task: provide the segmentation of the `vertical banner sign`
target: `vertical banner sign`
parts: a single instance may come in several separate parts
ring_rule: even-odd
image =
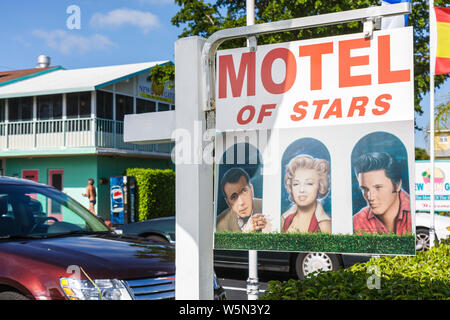
[[[356,34],[258,46],[256,52],[243,48],[218,51],[217,55],[216,112],[216,154],[215,249],[227,249],[376,254],[415,254],[414,195],[414,138],[413,31],[411,27],[375,31],[371,38]]]
[[[434,188],[435,200],[435,211],[450,211],[450,161],[436,161],[435,164]],[[416,181],[415,186],[416,210],[421,211],[430,211],[430,202],[432,186],[431,177],[431,165],[429,161],[416,162],[416,174],[415,172]]]
[[[110,200],[111,220],[112,225],[125,224],[124,203],[124,189],[123,176],[117,177],[110,177]]]

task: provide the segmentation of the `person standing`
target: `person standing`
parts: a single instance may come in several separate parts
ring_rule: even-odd
[[[88,184],[86,188],[86,193],[83,194],[83,196],[88,198],[89,200],[89,211],[90,211],[95,215],[96,215],[95,211],[96,197],[96,189],[94,185],[94,179],[90,178],[88,180]]]

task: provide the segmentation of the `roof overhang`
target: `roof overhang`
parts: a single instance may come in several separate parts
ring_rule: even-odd
[[[0,98],[10,98],[56,94],[89,91],[94,91],[124,80],[129,79],[144,73],[149,72],[155,65],[163,65],[173,63],[169,61],[158,61],[153,62],[113,66],[69,70],[61,69],[25,80],[0,87]]]

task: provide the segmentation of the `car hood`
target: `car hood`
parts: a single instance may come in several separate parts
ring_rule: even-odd
[[[35,240],[7,242],[0,244],[0,249],[8,251],[12,254],[53,266],[57,266],[65,270],[73,270],[79,265],[91,278],[135,279],[162,276],[175,273],[175,252],[173,246],[163,245],[135,239],[126,238],[111,234],[112,235],[67,236]]]

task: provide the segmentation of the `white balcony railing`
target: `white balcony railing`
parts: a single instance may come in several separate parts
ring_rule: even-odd
[[[16,122],[0,123],[0,151],[24,151],[28,150],[73,148],[90,147],[106,148],[136,151],[170,153],[170,145],[166,144],[155,145],[151,144],[143,145],[137,145],[130,143],[125,143],[123,137],[123,122],[113,120],[94,118],[79,118],[75,119],[44,120]]]

